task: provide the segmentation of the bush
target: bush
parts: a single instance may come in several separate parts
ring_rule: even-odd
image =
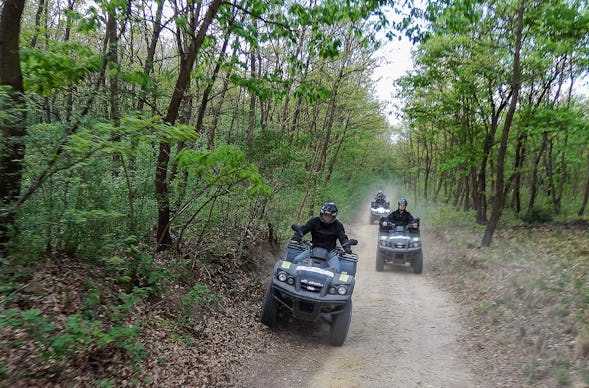
[[[547,208],[538,206],[534,206],[534,207],[525,211],[520,212],[518,216],[519,219],[529,224],[536,224],[549,222],[553,220],[553,216],[551,210]]]

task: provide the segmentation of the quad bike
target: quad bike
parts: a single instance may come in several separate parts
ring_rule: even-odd
[[[423,270],[423,259],[422,242],[419,227],[419,218],[416,218],[409,224],[405,226],[399,225],[381,226],[378,233],[378,237],[376,259],[376,271],[383,271],[385,264],[404,265],[408,264],[413,268],[413,272],[417,274],[421,274]]]
[[[323,248],[313,247],[310,241],[304,240],[298,242],[294,240],[289,241],[283,257],[274,265],[271,281],[267,287],[260,318],[261,322],[270,327],[274,326],[279,316],[279,309],[296,319],[311,321],[326,320],[330,325],[330,333],[329,342],[335,346],[341,346],[346,339],[352,315],[352,295],[355,284],[355,278],[358,256],[352,253],[344,253],[343,247],[357,244],[358,240],[350,239],[345,245],[331,252]],[[335,252],[340,256],[341,271],[337,272],[326,262]],[[291,261],[305,250],[309,250],[309,258],[295,264]],[[293,224],[292,229],[301,234],[297,226]]]
[[[375,202],[372,202],[371,204],[369,222],[371,225],[374,221],[378,221],[383,217],[387,217],[391,212],[390,205],[389,201],[384,204],[379,204]]]

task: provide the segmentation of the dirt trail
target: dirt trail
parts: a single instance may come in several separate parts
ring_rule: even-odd
[[[422,231],[424,242],[424,272],[419,275],[414,274],[410,267],[403,268],[386,265],[384,272],[376,272],[375,265],[377,226],[368,224],[368,213],[360,212],[353,223],[346,226],[347,235],[360,241],[354,250],[359,256],[356,286],[353,297],[353,315],[347,339],[342,347],[333,347],[328,344],[329,325],[323,322],[312,324],[295,321],[280,323],[273,333],[290,338],[291,347],[278,354],[262,356],[263,360],[253,360],[249,378],[240,382],[239,387],[295,387],[346,388],[357,387],[368,388],[415,387],[456,388],[493,386],[481,382],[469,367],[461,347],[461,338],[464,334],[460,308],[449,295],[436,286],[430,274],[428,258],[436,254],[435,248],[427,244],[434,241],[425,227]]]
[[[352,321],[346,342],[342,347],[332,348],[320,368],[306,384],[310,387],[450,387],[454,388],[480,386],[462,358],[458,339],[462,332],[459,310],[450,297],[435,286],[428,275],[427,259],[428,255],[427,240],[424,247],[425,269],[423,274],[415,275],[410,268],[386,266],[384,272],[375,272],[375,262],[377,225],[370,225],[359,218],[358,222],[347,227],[348,234],[362,243],[355,249],[360,258],[353,300],[354,305]]]

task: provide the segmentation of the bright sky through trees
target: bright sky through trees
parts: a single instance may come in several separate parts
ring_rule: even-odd
[[[411,50],[413,46],[407,38],[404,37],[400,40],[387,41],[377,52],[377,58],[379,62],[379,66],[374,71],[372,77],[375,83],[375,91],[377,99],[380,101],[391,124],[398,123],[399,106],[394,96],[396,92],[395,81],[404,75],[412,68]]]

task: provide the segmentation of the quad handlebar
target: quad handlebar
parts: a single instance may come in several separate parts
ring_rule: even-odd
[[[389,223],[389,222],[385,220],[381,221],[380,229],[392,230],[395,230],[400,227],[404,229],[419,229],[420,218],[414,218],[411,222],[405,225],[398,225],[393,223]]]
[[[303,234],[299,226],[295,224],[292,224],[291,227],[295,232],[295,236],[291,239],[303,244],[309,248],[313,247],[312,241],[306,240],[302,238]],[[344,253],[346,247],[358,245],[358,241],[355,239],[349,239],[345,243],[341,245],[341,247],[337,246],[335,249],[340,253]]]

